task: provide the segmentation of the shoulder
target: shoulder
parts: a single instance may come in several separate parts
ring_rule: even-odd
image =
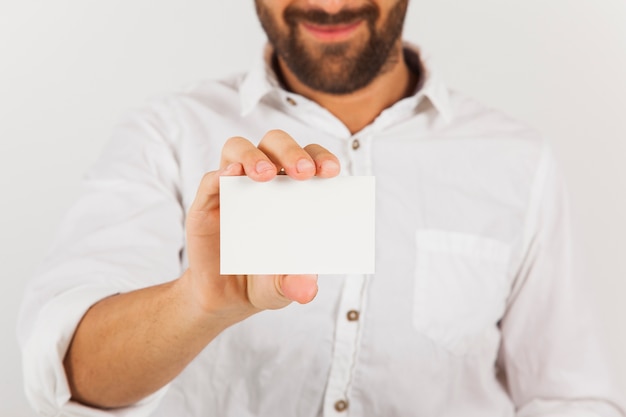
[[[221,117],[236,117],[242,111],[239,96],[239,90],[244,74],[234,74],[225,78],[212,80],[204,80],[191,84],[186,85],[176,90],[151,96],[144,101],[141,105],[128,109],[124,112],[118,125],[122,126],[133,125],[140,125],[160,131],[166,136],[171,137],[178,136],[181,130],[199,123],[204,125],[209,120]]]
[[[247,73],[234,73],[222,78],[216,79],[205,79],[185,86],[174,93],[172,97],[185,100],[196,100],[202,102],[212,102],[221,98],[230,98],[239,95],[240,87]]]
[[[491,181],[503,184],[501,189],[517,190],[522,193],[520,199],[525,201],[530,195],[535,183],[547,165],[555,165],[554,144],[541,131],[530,124],[457,91],[449,91],[450,108],[452,116],[451,120],[435,134],[438,143],[445,148],[449,158],[459,164],[468,164],[475,173],[480,173]]]
[[[186,85],[175,91],[157,96],[149,100],[147,104],[153,111],[170,113],[174,116],[184,114],[188,115],[200,110],[204,111],[211,110],[219,112],[223,114],[230,113],[237,113],[240,111],[239,88],[246,74],[240,73],[236,73],[220,79],[207,79]]]
[[[450,91],[450,104],[454,117],[446,131],[446,135],[452,138],[471,142],[473,148],[488,150],[493,155],[501,162],[513,167],[522,167],[531,172],[535,170],[547,153],[551,152],[552,144],[541,131],[528,123],[456,91]]]
[[[451,109],[454,116],[451,126],[451,133],[463,136],[504,141],[522,141],[531,146],[543,146],[545,140],[539,130],[529,124],[514,117],[501,110],[496,109],[464,94],[451,90],[449,93]]]

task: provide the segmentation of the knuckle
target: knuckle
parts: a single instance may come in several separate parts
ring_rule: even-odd
[[[318,155],[325,154],[330,154],[330,152],[322,146],[318,144],[309,144],[304,147],[304,148],[307,152]]]
[[[248,148],[240,153],[238,156],[240,158],[241,162],[249,162],[257,159],[261,156],[261,152],[259,151],[255,148]]]
[[[313,158],[318,159],[330,159],[338,161],[337,157],[332,153],[328,150],[322,146],[317,144],[310,144],[304,148]]]
[[[272,149],[296,146],[298,146],[294,139],[288,134],[284,131],[279,129],[274,129],[269,131],[264,135],[259,144],[259,149]]]
[[[205,173],[202,178],[201,181],[202,184],[205,184],[210,181],[214,177],[215,173],[215,171],[212,171]]]
[[[291,138],[284,130],[278,129],[271,129],[266,133],[265,137],[273,137],[282,138],[287,137]]]
[[[235,136],[230,138],[226,141],[222,150],[222,160],[229,162],[244,162],[258,158],[258,149],[248,140],[242,137]]]
[[[240,146],[250,142],[248,140],[242,137],[238,136],[234,136],[227,139],[224,145],[224,149],[233,147],[236,146]]]

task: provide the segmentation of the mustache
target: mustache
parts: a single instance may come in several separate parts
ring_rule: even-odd
[[[317,25],[327,25],[348,24],[360,20],[364,20],[371,23],[376,21],[380,12],[374,4],[367,4],[357,9],[343,9],[336,13],[331,14],[319,9],[304,10],[293,6],[288,6],[285,10],[283,15],[287,24],[292,27],[303,21]]]

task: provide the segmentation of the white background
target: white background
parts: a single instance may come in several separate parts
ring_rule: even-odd
[[[77,194],[80,176],[96,158],[114,123],[125,109],[140,105],[148,97],[175,89],[188,83],[246,69],[265,40],[255,18],[252,0],[205,1],[175,0],[54,0],[0,0],[0,243],[1,287],[0,344],[0,415],[10,417],[32,416],[21,393],[20,358],[13,331],[24,283],[34,274],[60,219]],[[598,306],[599,317],[621,382],[626,388],[626,303],[626,244],[626,48],[626,2],[622,0],[472,0],[412,0],[405,37],[421,45],[435,61],[450,85],[537,127],[554,142],[570,185],[575,218],[580,230],[582,253],[587,259],[590,282],[589,298]]]

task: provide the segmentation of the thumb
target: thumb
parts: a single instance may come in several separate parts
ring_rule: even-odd
[[[303,304],[311,301],[317,293],[317,275],[254,275],[247,277],[247,293],[250,303],[255,307],[262,310],[269,309],[279,309],[288,305],[293,301]]]
[[[306,304],[313,300],[318,291],[318,287],[317,283],[318,279],[317,275],[284,275],[279,277],[279,284],[277,287],[280,293],[286,298],[292,301],[295,301],[301,304]]]

